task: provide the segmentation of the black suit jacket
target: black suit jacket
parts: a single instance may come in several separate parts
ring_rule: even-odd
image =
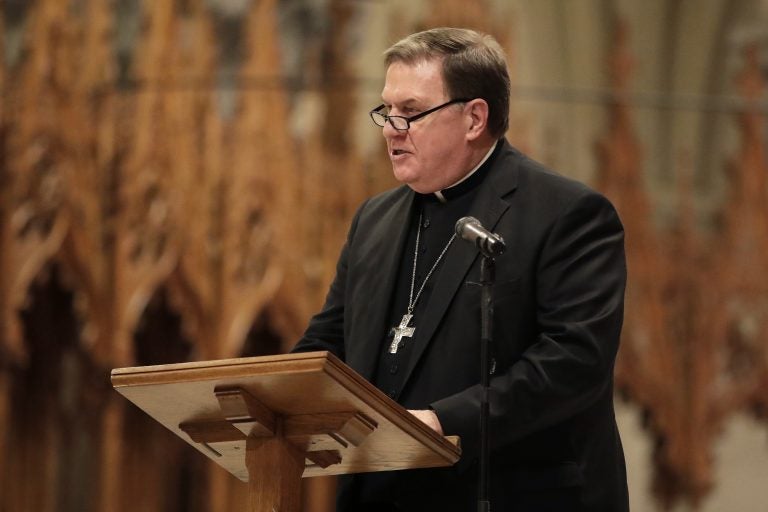
[[[494,510],[628,510],[624,460],[613,412],[613,368],[621,331],[626,274],[622,225],[612,205],[604,197],[584,185],[551,172],[502,141],[469,213],[506,240],[507,251],[496,259],[495,312],[493,329],[495,369],[491,382],[490,424],[492,457],[491,500]],[[434,408],[446,435],[460,435],[464,454],[455,468],[396,472],[358,477],[343,481],[340,504],[376,499],[396,503],[400,510],[470,510],[474,508],[479,442],[479,287],[465,283],[479,280],[479,255],[470,243],[456,241],[444,257],[426,311],[419,320],[405,383],[395,400],[410,409]],[[414,192],[404,185],[367,200],[356,213],[322,312],[314,316],[295,351],[330,350],[366,378],[374,376],[383,334],[387,331],[388,310],[412,212]]]

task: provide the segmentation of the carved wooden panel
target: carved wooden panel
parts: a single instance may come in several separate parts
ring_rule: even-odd
[[[223,266],[222,270],[221,325],[218,333],[217,352],[223,357],[234,357],[241,353],[247,332],[262,311],[275,297],[277,290],[284,282],[285,266],[291,264],[285,244],[290,243],[294,203],[289,184],[300,182],[293,146],[287,125],[288,115],[287,92],[274,83],[264,88],[245,88],[238,90],[238,117],[232,127],[230,142],[226,149],[231,159],[225,167],[223,190],[226,223],[222,238]],[[245,81],[251,79],[272,80],[281,74],[281,62],[276,29],[277,5],[275,1],[259,2],[245,19],[245,56],[238,79]]]
[[[763,256],[768,240],[768,202],[765,117],[748,106],[738,117],[742,135],[742,149],[729,168],[729,197],[722,209],[722,222],[713,235],[703,235],[693,214],[690,169],[684,167],[680,174],[678,223],[671,231],[659,231],[654,225],[651,202],[642,173],[643,155],[633,129],[631,111],[626,95],[632,68],[626,24],[620,24],[610,68],[614,90],[614,102],[610,109],[609,132],[597,145],[602,168],[598,185],[614,201],[625,224],[629,279],[623,340],[616,370],[618,388],[647,412],[648,426],[656,438],[654,488],[665,508],[683,499],[697,509],[714,484],[713,448],[728,416],[749,409],[766,418],[765,377],[768,372],[768,278],[768,264]],[[753,50],[742,78],[744,98],[755,101],[765,90]]]

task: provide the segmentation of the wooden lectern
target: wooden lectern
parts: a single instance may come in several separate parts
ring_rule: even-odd
[[[177,435],[241,480],[249,483],[249,512],[299,512],[301,477],[445,466],[455,463],[461,456],[457,438],[440,436],[329,352],[308,353],[114,369],[111,382],[117,391]]]

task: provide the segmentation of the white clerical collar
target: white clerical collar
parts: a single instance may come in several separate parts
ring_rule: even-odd
[[[495,143],[488,151],[481,161],[461,179],[443,190],[452,188],[458,185],[463,182],[469,178],[486,162],[493,152],[496,147],[497,143]],[[448,201],[443,194],[442,190],[434,192],[434,194],[440,202],[444,203]]]

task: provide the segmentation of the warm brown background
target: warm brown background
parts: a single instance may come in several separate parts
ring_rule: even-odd
[[[115,367],[275,353],[289,349],[321,303],[351,214],[365,196],[393,185],[380,137],[365,112],[376,105],[382,82],[381,52],[396,39],[421,28],[444,25],[468,26],[493,33],[508,52],[514,87],[510,141],[540,160],[605,192],[616,204],[626,225],[630,275],[624,340],[617,368],[619,419],[626,443],[633,510],[759,511],[767,504],[768,326],[768,1],[761,0],[214,0],[4,0],[0,14],[0,422],[0,511],[221,511],[238,509],[246,487],[144,416],[109,388],[109,370]],[[325,511],[333,482],[312,482],[306,510]]]

